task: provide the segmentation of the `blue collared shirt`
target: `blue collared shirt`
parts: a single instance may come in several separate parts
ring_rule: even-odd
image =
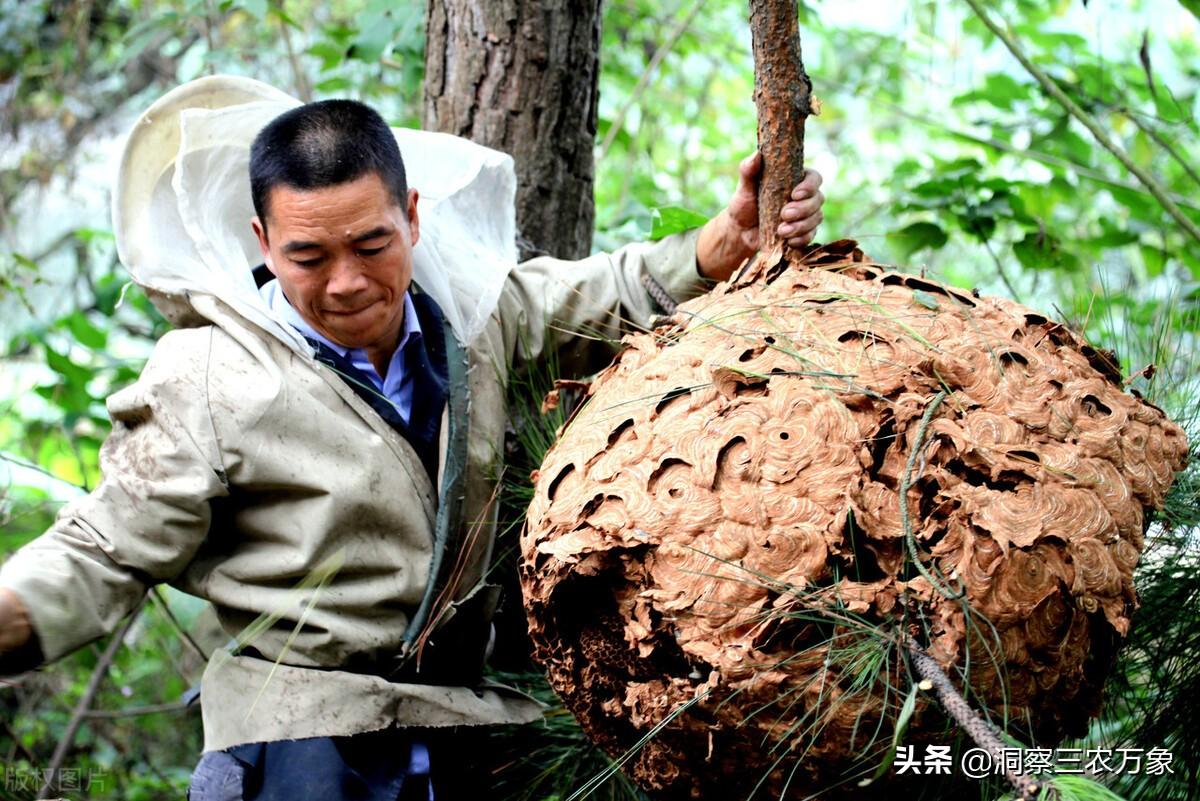
[[[333,342],[318,332],[304,320],[287,299],[275,278],[260,287],[259,292],[275,315],[307,337],[320,342],[346,358],[375,384],[375,388],[389,400],[406,423],[411,421],[414,382],[412,371],[407,369],[406,356],[409,344],[420,340],[423,335],[411,296],[407,291],[404,297],[403,330],[388,367],[386,378],[381,378],[363,348],[349,348]]]

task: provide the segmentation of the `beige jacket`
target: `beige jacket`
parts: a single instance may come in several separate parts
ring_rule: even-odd
[[[101,452],[104,479],[91,494],[66,506],[51,529],[0,566],[0,585],[13,589],[29,610],[43,653],[51,661],[114,629],[151,583],[165,582],[212,602],[224,629],[256,655],[216,653],[204,673],[202,698],[206,751],[248,742],[350,734],[392,725],[448,726],[525,722],[541,715],[537,704],[496,689],[391,682],[375,674],[338,670],[350,663],[382,661],[406,649],[404,635],[429,586],[438,509],[457,523],[442,563],[461,567],[455,601],[477,596],[491,553],[495,514],[490,502],[505,430],[504,389],[509,369],[564,344],[568,337],[547,330],[547,321],[573,331],[586,324],[616,338],[621,318],[645,325],[653,309],[639,279],[647,271],[679,300],[698,292],[694,231],[569,263],[541,257],[513,270],[487,327],[466,349],[466,427],[443,425],[443,457],[450,438],[465,436],[466,466],[459,484],[431,482],[414,450],[329,369],[255,327],[210,294],[189,295],[195,326],[172,331],[160,340],[138,381],[107,400],[114,427]],[[452,486],[461,487],[461,497],[444,497]]]

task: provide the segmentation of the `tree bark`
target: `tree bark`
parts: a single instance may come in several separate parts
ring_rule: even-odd
[[[426,71],[423,115],[425,128],[459,135],[514,156],[518,181],[516,204],[521,258],[542,252],[565,258],[580,258],[589,254],[594,222],[594,141],[596,136],[600,29],[600,0],[569,0],[559,3],[535,0],[428,0],[427,19]]]
[[[763,158],[763,170],[759,187],[760,252],[767,254],[778,246],[779,238],[775,231],[781,208],[788,200],[791,189],[802,180],[804,173],[803,154],[805,118],[811,113],[811,82],[803,67],[796,0],[750,0],[750,19],[755,65],[755,96],[758,118],[758,146]]]

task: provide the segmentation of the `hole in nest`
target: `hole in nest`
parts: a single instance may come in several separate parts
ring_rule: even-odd
[[[782,259],[769,269],[762,280],[767,284],[771,284],[788,269],[789,265],[787,259]]]
[[[593,514],[601,505],[605,501],[605,496],[601,493],[597,493],[585,503],[580,513],[580,517],[587,517]]]
[[[1119,365],[1119,360],[1115,352],[1105,349],[1098,350],[1086,345],[1079,349],[1093,368],[1100,372],[1106,377],[1118,384],[1123,383],[1123,377]]]
[[[678,465],[682,465],[690,467],[690,463],[678,458],[667,458],[661,462],[657,468],[652,472],[648,480],[648,491],[655,492],[657,484],[661,479],[664,473],[672,467]],[[671,497],[679,497],[672,493]]]
[[[964,481],[972,486],[988,488],[995,491],[1010,492],[1015,490],[1021,484],[1028,482],[1028,477],[1021,473],[1013,471],[1004,471],[994,480],[986,473],[972,466],[968,466],[960,459],[953,459],[946,463],[946,469],[953,474],[958,476]]]
[[[738,360],[740,362],[748,362],[762,354],[766,347],[758,347],[745,350],[739,355]]]
[[[970,296],[952,289],[947,289],[947,294],[965,306],[973,308],[978,306]]]
[[[672,401],[690,394],[691,389],[686,387],[677,387],[668,391],[662,398],[655,407],[655,414],[659,415],[670,405]]]
[[[1027,450],[1009,450],[1009,455],[1015,458],[1026,460],[1035,463],[1040,464],[1040,456],[1035,452]]]
[[[895,422],[893,417],[889,414],[883,421],[870,443],[871,459],[871,464],[869,468],[869,475],[873,481],[881,481],[880,472],[884,463],[888,449],[892,446],[895,439]],[[895,488],[894,483],[890,481],[883,481],[890,487]]]
[[[632,428],[634,424],[634,420],[630,418],[619,424],[610,434],[607,441],[609,447],[613,446],[621,437],[624,433]],[[637,437],[635,432],[634,437]]]
[[[748,454],[745,462],[734,462],[732,454],[735,448],[745,449],[747,445],[746,440],[740,436],[736,436],[724,445],[717,454],[714,483],[714,489],[719,489],[724,479],[741,480],[749,467],[749,459]]]
[[[933,480],[922,478],[919,482],[921,495],[917,505],[919,518],[923,520],[931,517],[939,508],[939,501],[937,497],[937,492],[940,488],[940,484]],[[932,545],[936,540],[929,540],[927,545]],[[935,534],[935,539],[940,539],[940,535]]]
[[[547,496],[548,500],[553,501],[557,490],[562,481],[572,472],[576,469],[573,463],[564,467],[551,482],[547,489]]]
[[[789,433],[785,431],[779,433],[779,439],[787,441],[790,437]]]
[[[849,549],[850,553],[831,557],[838,574],[858,582],[872,582],[887,578],[874,552],[866,543],[866,534],[856,522],[852,512],[847,515],[847,520],[842,533],[842,541]]]
[[[733,397],[757,397],[766,396],[768,389],[766,378],[754,381],[756,383],[738,383],[734,385],[733,392]]]
[[[1017,352],[1009,351],[999,353],[999,361],[1006,367],[1010,367],[1014,365],[1029,366],[1028,359],[1023,355]]]
[[[652,613],[652,639],[654,647],[648,657],[640,657],[635,649],[624,639],[625,618],[617,607],[615,590],[627,583],[625,577],[610,569],[593,576],[569,579],[556,586],[552,600],[554,628],[558,630],[560,642],[571,643],[570,649],[581,655],[590,664],[602,667],[602,677],[614,682],[609,691],[621,692],[624,684],[632,680],[645,680],[667,676],[687,676],[693,669],[657,613]]]
[[[856,330],[851,330],[845,332],[838,337],[838,342],[847,343],[855,340],[872,341],[876,338],[874,333]]]
[[[1112,414],[1112,410],[1095,396],[1090,394],[1083,398],[1081,403],[1085,412],[1091,416],[1101,415],[1108,416]]]
[[[923,280],[919,278],[911,276],[907,276],[904,281],[905,286],[914,290],[927,292],[933,294],[939,294],[947,297],[951,296],[945,287],[935,283]]]

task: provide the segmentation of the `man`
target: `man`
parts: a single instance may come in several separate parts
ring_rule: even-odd
[[[757,159],[745,161],[731,205],[700,230],[570,263],[541,257],[499,274],[498,291],[478,326],[461,313],[479,300],[411,280],[423,220],[392,130],[368,107],[343,100],[297,106],[260,125],[266,103],[295,104],[257,82],[218,76],[183,86],[156,103],[133,128],[114,201],[118,246],[131,273],[180,327],[161,338],[138,381],[108,399],[114,428],[102,451],[103,481],[90,495],[65,507],[52,529],[14,555],[0,570],[0,667],[12,671],[52,660],[113,629],[152,583],[166,582],[211,601],[235,644],[215,654],[202,678],[205,751],[189,792],[192,799],[473,798],[464,728],[536,720],[539,707],[480,681],[497,593],[486,581],[494,525],[493,486],[504,430],[503,388],[508,374],[569,340],[559,332],[586,324],[616,338],[623,318],[643,325],[654,311],[642,283],[647,275],[676,297],[701,292],[704,279],[724,279],[755,249]],[[249,161],[254,235],[269,278],[256,293],[229,237],[204,222],[214,206],[188,191],[220,182],[228,153],[244,153],[241,124],[256,130]],[[796,245],[809,241],[821,216],[820,176],[811,174],[784,209],[780,232]],[[481,265],[459,265],[461,287]],[[148,281],[147,260],[167,279]]]

